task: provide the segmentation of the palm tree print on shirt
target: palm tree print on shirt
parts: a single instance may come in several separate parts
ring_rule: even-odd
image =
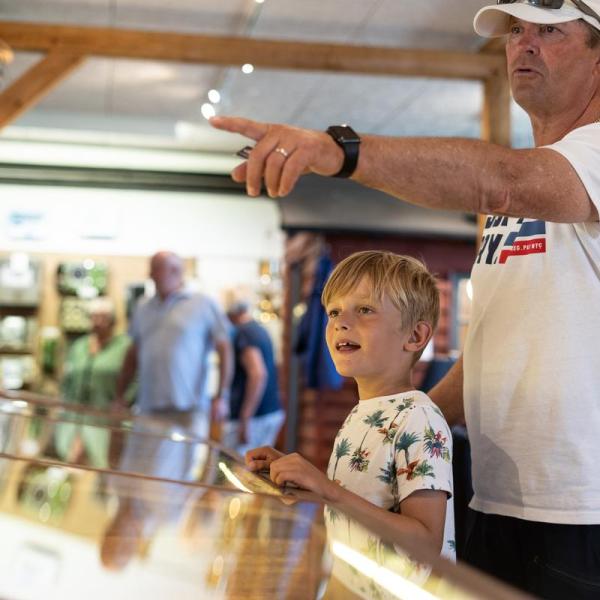
[[[370,452],[367,448],[363,449],[363,445],[368,434],[372,428],[380,429],[388,419],[389,417],[382,418],[384,411],[382,410],[378,410],[363,419],[363,423],[367,424],[369,427],[365,433],[360,445],[353,453],[350,459],[350,470],[363,472],[368,469],[369,460],[368,457]]]
[[[335,476],[338,465],[340,458],[341,458],[350,454],[351,444],[348,438],[344,438],[335,446],[335,453],[336,459],[331,479],[336,482]]]
[[[427,477],[425,476],[435,477],[432,466],[426,461],[422,461],[418,460],[410,461],[409,449],[412,445],[420,440],[419,434],[412,432],[403,432],[395,445],[395,450],[404,452],[406,466],[397,470],[397,476],[406,475],[406,480],[411,480],[417,477]]]
[[[396,479],[396,470],[394,462],[390,461],[385,468],[380,468],[381,474],[377,476],[377,479],[388,485],[393,485]]]
[[[388,427],[383,427],[379,429],[379,433],[381,433],[384,435],[383,444],[392,443],[398,428],[398,424],[395,423],[399,415],[405,410],[410,407],[414,404],[414,398],[410,398],[405,400],[395,408],[396,414]],[[389,401],[394,402],[395,398]]]
[[[412,445],[420,440],[419,435],[415,432],[403,432],[398,440],[395,445],[395,450],[399,452],[404,452],[406,464],[408,466],[410,462],[409,455],[409,449]]]
[[[398,469],[397,474],[398,476],[405,475],[407,480],[412,480],[418,477],[435,477],[433,468],[426,460],[420,461],[418,459],[407,464],[407,467]]]
[[[381,474],[376,477],[385,484],[390,486],[393,498],[394,498],[394,510],[396,507],[396,500],[398,497],[398,488],[396,468],[395,462],[392,459],[385,468],[380,468]]]
[[[450,462],[450,453],[448,448],[446,445],[447,439],[440,430],[436,433],[430,425],[425,429],[424,436],[424,447],[429,453],[430,457],[435,458],[441,458],[447,462]]]

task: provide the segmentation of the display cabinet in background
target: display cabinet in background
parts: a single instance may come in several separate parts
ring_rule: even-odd
[[[38,311],[41,293],[41,264],[24,253],[14,253],[7,257],[0,259],[0,380],[5,388],[14,389],[30,389],[38,374],[36,355],[36,339],[38,327]]]

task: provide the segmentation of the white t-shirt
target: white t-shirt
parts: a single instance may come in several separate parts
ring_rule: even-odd
[[[412,391],[360,401],[350,413],[336,436],[327,472],[329,478],[337,481],[344,487],[379,507],[398,512],[401,501],[417,490],[429,489],[447,491],[448,497],[442,555],[455,559],[454,520],[452,494],[452,440],[449,428],[441,412],[425,393]],[[329,539],[371,556],[379,564],[392,563],[396,572],[398,568],[398,554],[364,529],[329,508],[324,511]],[[334,562],[333,574],[348,587],[358,593],[365,584],[358,574],[342,562]],[[404,558],[412,573],[419,570],[415,563]]]
[[[471,505],[475,510],[537,521],[570,524],[600,524],[600,469],[596,452],[600,432],[600,223],[561,224],[521,218],[487,217],[481,248],[472,271],[473,295],[472,313],[464,354],[464,393],[466,417],[472,450],[474,496]],[[595,205],[600,208],[600,125],[594,124],[577,129],[550,147],[570,161]]]

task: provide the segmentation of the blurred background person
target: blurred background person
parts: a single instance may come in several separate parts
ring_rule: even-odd
[[[272,342],[266,329],[253,319],[250,312],[250,304],[247,298],[235,298],[233,293],[228,301],[227,315],[234,326],[233,339],[235,366],[231,389],[229,419],[224,428],[223,444],[243,455],[249,449],[265,445],[273,446],[285,418],[280,399],[277,373]]]
[[[114,333],[116,321],[114,304],[109,298],[101,297],[90,301],[89,311],[91,323],[91,332],[75,340],[70,347],[66,357],[61,387],[64,401],[69,404],[74,404],[102,411],[108,409],[115,396],[117,379],[126,353],[131,343],[129,336]],[[109,432],[83,423],[95,418],[77,415],[78,423],[58,423],[55,434],[55,444],[57,453],[61,459],[76,462],[83,461],[95,467],[106,468],[108,464]],[[124,404],[128,405],[133,399],[134,390],[131,386],[124,395]]]
[[[229,388],[233,363],[230,339],[230,326],[225,316],[212,299],[202,294],[190,292],[184,288],[184,262],[178,255],[169,251],[160,251],[150,259],[150,276],[156,287],[156,293],[152,298],[141,300],[134,312],[129,332],[133,341],[124,359],[116,390],[115,405],[122,408],[125,404],[123,394],[137,371],[139,376],[139,388],[135,407],[137,413],[153,417],[158,425],[171,431],[177,430],[204,439],[208,436],[211,417],[214,422],[222,422],[226,417],[229,399]],[[211,401],[208,388],[209,357],[214,348],[219,358],[217,391]]]

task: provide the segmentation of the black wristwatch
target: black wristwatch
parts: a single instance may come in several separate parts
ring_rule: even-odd
[[[358,135],[351,127],[345,125],[330,126],[326,131],[333,139],[344,151],[344,160],[342,168],[338,173],[333,176],[337,177],[348,178],[353,174],[358,164],[359,148],[361,140]]]

